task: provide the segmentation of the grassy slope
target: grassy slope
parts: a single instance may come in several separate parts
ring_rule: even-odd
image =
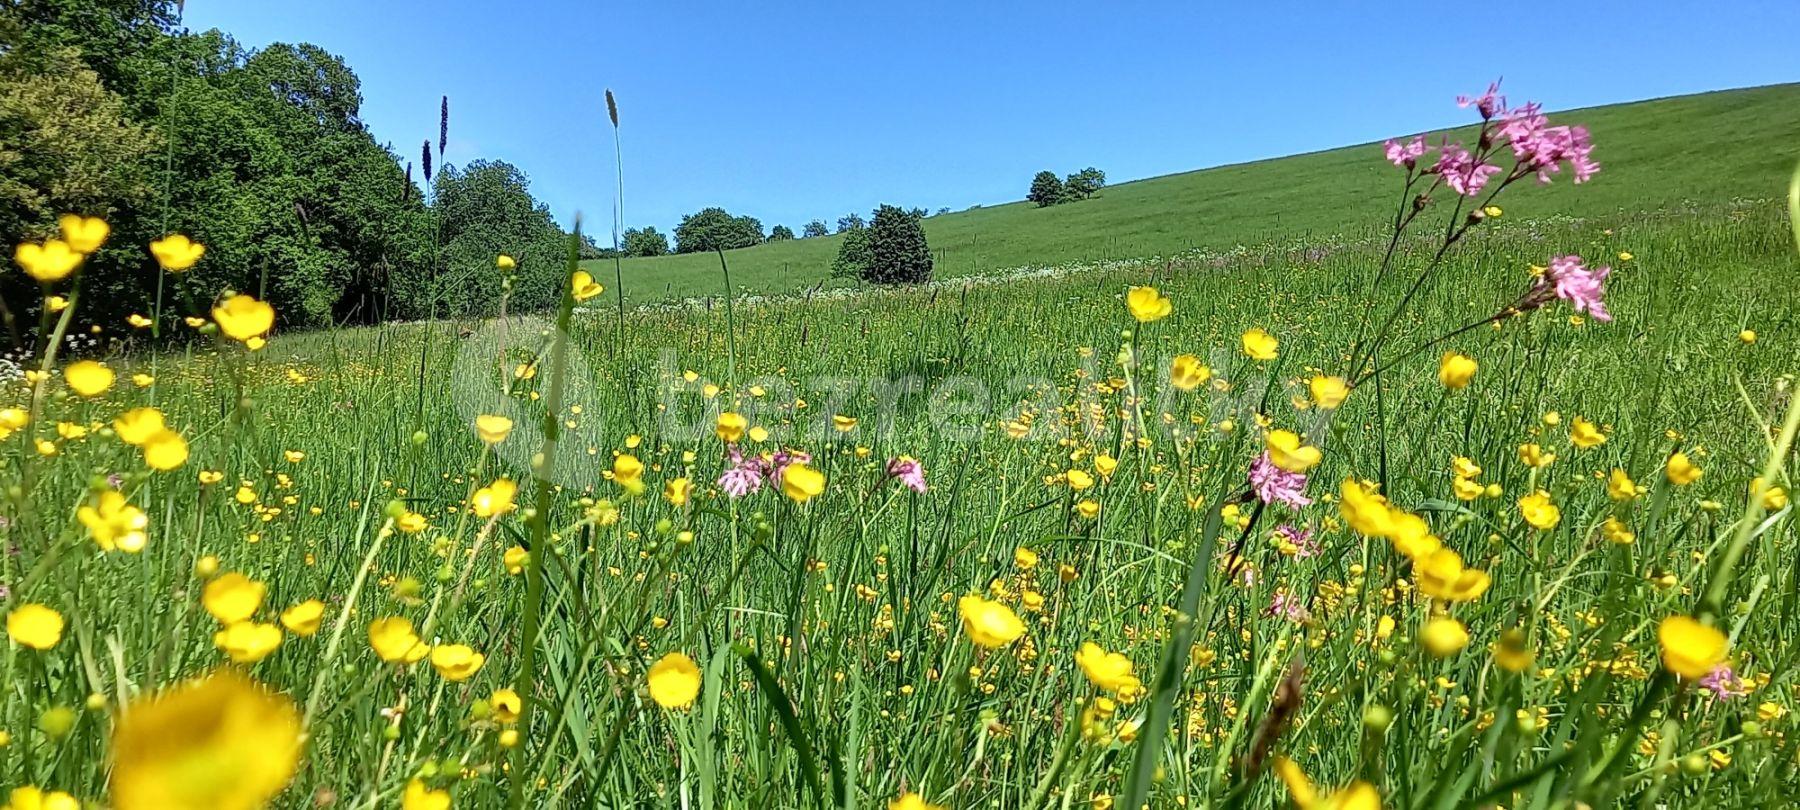
[[[1192,247],[1219,248],[1271,239],[1300,239],[1361,230],[1393,210],[1383,198],[1395,191],[1395,174],[1372,145],[1365,145],[1159,177],[1116,185],[1092,200],[1040,210],[1022,202],[932,217],[925,224],[930,243],[939,255],[939,276],[958,276],[1027,265],[1164,255]],[[1604,172],[1576,195],[1565,178],[1546,188],[1510,193],[1509,213],[1516,216],[1591,215],[1669,207],[1691,201],[1779,197],[1782,179],[1800,151],[1800,83],[1685,96],[1552,114],[1553,123],[1585,123],[1593,132]],[[735,287],[744,292],[792,291],[824,280],[840,240],[833,236],[728,251]],[[624,262],[626,298],[638,301],[716,294],[721,291],[716,256],[690,254]],[[590,263],[603,279],[613,278],[610,263]]]

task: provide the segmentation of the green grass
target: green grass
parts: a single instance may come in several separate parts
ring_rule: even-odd
[[[1020,202],[936,216],[924,220],[940,277],[968,276],[1021,267],[1172,255],[1190,249],[1224,250],[1240,244],[1306,241],[1368,231],[1382,226],[1397,193],[1398,173],[1380,159],[1379,144],[1364,145],[1146,179],[1108,187],[1095,199],[1042,209]],[[1604,170],[1587,188],[1574,188],[1566,177],[1508,208],[1513,217],[1602,216],[1628,211],[1651,211],[1738,198],[1770,200],[1781,195],[1785,170],[1800,154],[1800,83],[1711,93],[1553,113],[1553,123],[1578,123],[1590,126]],[[841,238],[830,236],[728,251],[734,286],[745,292],[792,292],[826,281]],[[623,265],[627,302],[722,295],[716,255],[689,254],[626,260]],[[611,262],[588,263],[610,286]]]
[[[1569,187],[1521,187],[1421,286],[1381,357],[1397,362],[1326,418],[1304,400],[1309,376],[1344,371],[1354,338],[1375,328],[1432,253],[1429,237],[1402,240],[1394,273],[1376,283],[1385,240],[1368,238],[1380,210],[1344,209],[1321,181],[1314,238],[1269,221],[1244,230],[1241,253],[1110,264],[1056,278],[716,307],[641,308],[628,312],[622,343],[604,305],[572,322],[566,372],[545,361],[510,394],[500,384],[544,348],[544,318],[523,317],[464,336],[441,322],[277,335],[258,353],[203,334],[173,351],[109,358],[122,380],[103,396],[83,399],[48,381],[41,419],[0,441],[6,610],[42,602],[68,618],[60,645],[0,650],[0,787],[38,784],[104,803],[124,707],[224,664],[194,565],[204,555],[269,585],[257,622],[304,598],[327,600],[324,628],[239,669],[316,712],[299,773],[275,806],[395,807],[410,781],[451,791],[457,807],[498,807],[517,789],[526,807],[879,808],[909,790],[950,808],[1094,807],[1144,787],[1151,807],[1292,807],[1288,792],[1257,760],[1258,738],[1326,786],[1366,779],[1388,808],[1629,806],[1774,807],[1794,792],[1800,701],[1800,580],[1792,506],[1767,517],[1746,508],[1749,479],[1765,471],[1793,490],[1792,454],[1772,456],[1800,357],[1800,269],[1786,211],[1672,171],[1661,208],[1628,207],[1629,154],[1603,155],[1608,172],[1578,193],[1615,194],[1615,203],[1563,209]],[[1414,638],[1436,608],[1412,589],[1418,572],[1388,543],[1346,529],[1332,494],[1347,477],[1371,479],[1494,582],[1481,598],[1446,608],[1472,635],[1466,650],[1435,659]],[[716,485],[727,451],[710,426],[722,407],[771,432],[749,450],[804,449],[828,481],[819,497],[797,504],[772,488],[735,500]],[[1750,695],[1719,703],[1692,687],[1665,690],[1656,625],[1672,614],[1701,614],[1731,635],[1731,665],[1753,681]],[[1573,319],[1563,303],[1430,343],[1517,300],[1534,265],[1570,251],[1616,266],[1606,294],[1615,322]],[[1241,494],[1266,421],[1323,448],[1304,508],[1239,509],[1242,527],[1220,528],[1220,507]],[[469,492],[501,475],[529,482],[546,400],[560,378],[566,399],[547,509],[488,522],[470,517]],[[368,623],[391,615],[433,625],[426,642],[469,644],[488,659],[467,682],[376,658]],[[148,519],[142,554],[101,553],[73,515],[111,476]],[[155,474],[106,427],[123,410],[155,403],[193,447],[185,468]],[[1087,640],[1124,654],[1153,693],[1082,731],[1099,695],[1073,660]],[[1023,616],[1026,634],[1001,649],[976,649],[956,612],[959,596],[988,594]],[[525,692],[537,707],[510,753],[483,701],[521,678],[530,614],[543,617]],[[694,706],[664,710],[646,691],[646,670],[671,651],[692,656],[703,674]],[[239,774],[277,753],[240,730],[174,772]],[[1537,666],[1524,676],[1499,668],[1489,648],[1511,627],[1527,631]],[[1127,287],[1148,283],[1174,302],[1168,319],[1137,325],[1121,303]],[[1453,457],[1470,457],[1500,494],[1460,502],[1451,489]],[[1164,369],[1183,352],[1205,359],[1216,379],[1192,392],[1172,389]],[[1445,347],[1480,361],[1470,387],[1448,392],[1435,375]],[[886,459],[919,458],[932,488],[916,496],[884,477]],[[1270,531],[1284,521],[1313,528],[1320,554],[1287,557]],[[514,413],[514,435],[491,450],[470,429],[475,412]],[[1562,509],[1553,530],[1527,526],[1516,500],[1541,489]],[[1251,326],[1281,338],[1278,361],[1251,362],[1237,346]],[[1662,465],[1679,448],[1706,470],[1691,487],[1666,484]],[[1604,475],[1623,468],[1648,491],[1631,503],[1609,500]],[[1130,198],[1132,184],[1091,202],[1017,215],[1085,215]],[[507,573],[502,551],[529,542],[542,580]],[[609,476],[621,452],[645,462],[641,496]],[[1583,450],[1568,439],[1576,416],[1604,426],[1607,442]],[[184,753],[205,720],[172,724],[158,746]],[[388,513],[424,515],[424,531],[380,537]],[[1276,680],[1297,660],[1304,686],[1277,711]],[[1307,600],[1309,620],[1267,615],[1277,594]],[[678,476],[694,481],[692,502],[677,507],[657,494]],[[57,706],[76,710],[66,737],[39,728]],[[1608,516],[1637,532],[1630,546],[1599,538]],[[1519,460],[1528,441],[1559,456],[1543,470]],[[1376,153],[1337,157],[1392,180]],[[0,406],[29,405],[30,387],[9,382]],[[1171,732],[1143,757],[1154,714]],[[1038,433],[1019,441],[1007,426],[1027,415]],[[1788,166],[1741,183],[1772,190]],[[1068,470],[1090,472],[1096,486],[1073,492]],[[862,420],[847,434],[825,425],[837,413]],[[133,387],[125,372],[154,372],[153,386]],[[1731,151],[1714,168],[1761,161]],[[1200,655],[1172,641],[1189,627]]]

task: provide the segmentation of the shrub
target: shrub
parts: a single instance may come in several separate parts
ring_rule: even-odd
[[[914,213],[889,205],[882,205],[875,211],[868,233],[868,247],[869,259],[862,276],[867,281],[880,284],[921,283],[930,281],[933,262],[920,217]]]

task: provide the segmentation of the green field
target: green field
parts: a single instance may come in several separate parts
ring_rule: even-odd
[[[1019,202],[929,217],[924,221],[940,277],[960,277],[1024,267],[1167,256],[1194,249],[1213,250],[1271,242],[1299,244],[1377,230],[1391,211],[1397,180],[1380,159],[1380,144],[1365,144],[1298,156],[1208,169],[1118,184],[1090,200],[1045,208]],[[1782,194],[1785,169],[1800,157],[1800,83],[1669,98],[1559,113],[1561,117],[1585,122],[1593,131],[1607,175],[1590,188],[1574,188],[1565,176],[1509,210],[1514,216],[1606,216],[1633,211],[1667,210],[1734,199],[1774,199]],[[793,292],[826,281],[841,238],[830,236],[727,251],[734,288],[751,293]],[[627,301],[637,302],[722,295],[717,258],[712,253],[629,259],[622,264]],[[588,262],[587,267],[611,284],[611,262]]]
[[[99,358],[118,374],[106,391],[73,391],[67,358],[0,389],[0,471],[5,493],[0,576],[11,639],[0,662],[0,786],[34,785],[121,810],[191,806],[293,807],[1126,808],[1135,791],[1152,808],[1765,807],[1794,794],[1800,750],[1800,579],[1792,505],[1750,483],[1793,489],[1800,261],[1785,189],[1800,153],[1800,85],[1557,114],[1593,128],[1604,171],[1588,185],[1520,183],[1434,263],[1453,205],[1440,197],[1383,263],[1399,172],[1369,146],[1119,185],[1097,199],[1043,210],[1009,205],[927,220],[947,276],[1042,263],[1095,265],[1082,273],[842,296],[632,309],[618,322],[610,290],[570,315],[274,334],[260,351],[207,330],[165,349]],[[1486,323],[1533,289],[1533,268],[1567,253],[1606,266],[1607,324],[1558,300]],[[732,281],[745,291],[787,291],[822,279],[831,238],[732,252]],[[1281,429],[1320,449],[1300,504],[1259,501],[1247,476]],[[627,262],[630,301],[718,291],[716,256]],[[154,406],[190,452],[173,470],[153,471],[116,418]],[[84,512],[115,492],[142,514],[142,551],[107,550]],[[770,464],[797,450],[811,457],[740,498],[722,480],[735,451]],[[1408,551],[1405,512],[1487,586],[1443,595],[1443,554]],[[1139,323],[1125,302],[1136,286],[1153,286],[1171,302],[1168,316]],[[482,487],[516,480],[519,510],[482,516]],[[1311,381],[1336,375],[1359,382],[1341,404],[1320,402]],[[1479,364],[1465,387],[1439,377],[1445,350]],[[1280,339],[1274,359],[1248,357],[1242,335],[1258,328]],[[1207,365],[1211,378],[1188,387],[1171,370],[1181,354]],[[511,436],[485,444],[476,417],[510,414]],[[923,464],[924,493],[886,472],[901,457]],[[1344,499],[1360,479],[1380,487],[1388,506]],[[314,598],[323,608],[309,626],[281,613]],[[1694,616],[1706,629],[1660,633],[1671,616]],[[1333,798],[1309,799],[1290,762]],[[743,415],[743,436],[719,428],[722,411]],[[64,619],[52,635],[28,603]],[[1088,641],[1121,658],[1077,657]]]

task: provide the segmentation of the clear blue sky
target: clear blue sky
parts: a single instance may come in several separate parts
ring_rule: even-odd
[[[501,158],[520,166],[562,223],[581,210],[603,243],[612,218],[614,173],[602,91],[612,87],[621,102],[628,225],[654,224],[667,233],[683,214],[712,204],[792,227],[884,203],[951,209],[1020,199],[1035,171],[1099,166],[1114,182],[1378,139],[1462,121],[1452,99],[1501,75],[1514,102],[1532,98],[1558,109],[1800,79],[1800,4],[1792,0],[1698,3],[1659,0],[1502,4],[1279,2],[1060,3],[939,1],[790,3],[405,0],[190,0],[185,23],[196,31],[217,26],[252,48],[275,42],[312,42],[344,57],[362,80],[362,115],[376,137],[410,158],[426,138],[436,139],[439,97],[451,97],[450,163]]]

